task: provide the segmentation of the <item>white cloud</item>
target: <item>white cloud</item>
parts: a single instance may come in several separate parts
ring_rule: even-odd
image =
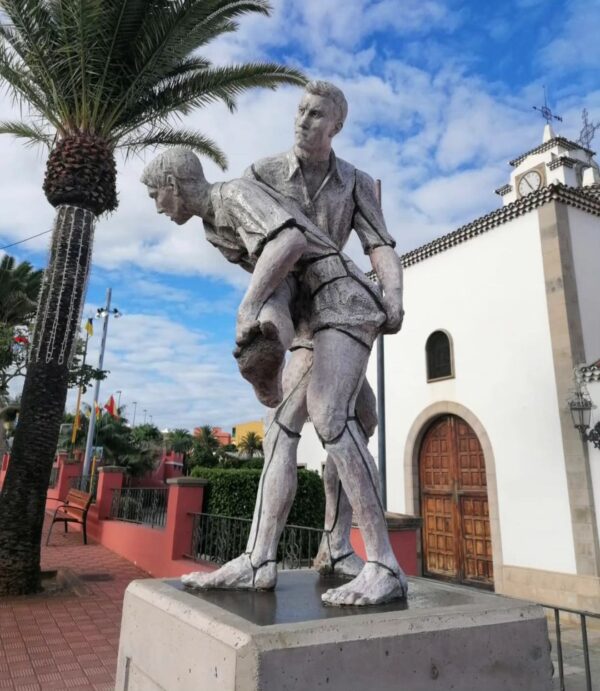
[[[122,390],[121,404],[127,407],[126,415],[131,421],[133,414],[133,402],[137,401],[136,423],[141,423],[144,408],[159,427],[184,427],[189,429],[204,424],[230,426],[243,420],[256,418],[264,415],[264,409],[256,402],[251,387],[239,376],[231,351],[231,344],[211,341],[209,335],[161,315],[128,313],[121,319],[110,319],[104,363],[104,368],[110,371],[107,380],[101,382],[100,397],[101,405],[117,390]],[[90,342],[87,363],[97,363],[100,338],[96,334]],[[66,408],[72,410],[75,406],[76,392],[71,390]],[[91,389],[83,399],[92,404],[93,395]]]
[[[561,22],[557,23],[557,31],[553,34],[552,39],[541,51],[539,57],[540,64],[559,73],[571,71],[579,72],[585,69],[597,70],[600,60],[600,43],[598,39],[598,28],[600,24],[600,3],[587,0],[572,0],[566,4],[565,15]]]

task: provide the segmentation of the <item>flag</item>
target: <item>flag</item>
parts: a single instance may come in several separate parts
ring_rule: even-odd
[[[114,397],[111,395],[109,399],[105,405],[104,408],[111,416],[117,419],[119,418],[117,407],[114,400]]]
[[[72,431],[71,444],[75,444],[77,434],[81,426],[80,421],[80,410],[78,409],[76,413],[75,418],[73,425]]]
[[[94,404],[95,413],[97,421],[100,418],[102,414],[102,411],[97,401],[95,401]]]
[[[87,333],[89,337],[93,336],[93,320],[92,318],[88,318],[87,320],[84,328]]]

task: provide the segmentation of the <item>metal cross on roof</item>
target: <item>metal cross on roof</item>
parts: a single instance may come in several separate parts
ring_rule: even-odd
[[[533,108],[541,113],[542,117],[546,120],[548,124],[551,124],[552,120],[556,120],[562,122],[562,117],[557,115],[553,114],[547,103],[547,93],[545,85],[544,88],[544,105],[540,107],[533,106]]]
[[[586,149],[590,149],[592,140],[593,140],[596,130],[600,129],[600,121],[595,123],[590,123],[588,119],[588,111],[584,107],[582,114],[583,126],[580,133],[580,138],[576,141]]]

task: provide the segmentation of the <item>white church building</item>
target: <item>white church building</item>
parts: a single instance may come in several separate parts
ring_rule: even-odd
[[[401,333],[385,337],[385,361],[387,504],[390,511],[423,517],[420,559],[424,576],[493,588],[497,592],[579,609],[600,610],[600,453],[574,426],[568,403],[574,392],[576,367],[588,364],[578,375],[600,408],[600,402],[600,336],[600,175],[591,150],[555,134],[548,124],[541,145],[511,161],[510,181],[497,191],[503,203],[500,208],[403,256],[406,319]],[[298,463],[320,470],[325,454],[308,424],[299,449]],[[375,350],[369,370],[370,382],[377,382]],[[370,447],[377,458],[377,438]],[[599,415],[593,410],[592,426]]]

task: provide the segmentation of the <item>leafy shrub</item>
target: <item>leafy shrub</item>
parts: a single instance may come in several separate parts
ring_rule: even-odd
[[[194,467],[191,474],[194,477],[201,477],[208,480],[207,493],[204,508],[205,513],[252,519],[261,473],[260,469],[234,468],[216,468]],[[298,488],[287,523],[318,528],[323,527],[325,498],[322,480],[316,472],[302,469],[298,471]]]

